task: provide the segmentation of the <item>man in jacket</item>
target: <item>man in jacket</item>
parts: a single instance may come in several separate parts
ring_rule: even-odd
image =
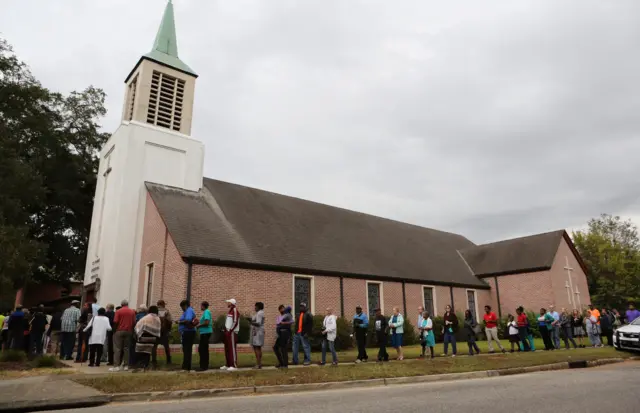
[[[295,365],[299,364],[299,351],[300,343],[302,343],[304,354],[304,360],[303,364],[306,366],[310,365],[311,361],[311,354],[310,349],[309,336],[312,332],[313,328],[313,317],[308,310],[306,303],[300,303],[299,308],[300,312],[296,321],[296,332],[294,336],[293,347],[293,357],[292,364]]]
[[[70,306],[63,312],[61,320],[61,329],[62,339],[61,358],[65,360],[71,360],[72,358],[73,349],[75,345],[76,334],[78,321],[81,315],[81,312],[79,308],[80,302],[77,300],[73,300]]]
[[[170,337],[173,322],[171,314],[167,308],[164,300],[159,300],[157,304],[159,312],[158,312],[161,322],[161,335],[157,342],[154,346],[152,352],[152,365],[157,367],[157,349],[159,345],[162,345],[165,351],[166,361],[167,366],[171,364],[171,355],[169,343],[169,335]]]
[[[224,334],[225,339],[224,343],[225,351],[226,365],[221,367],[221,370],[233,371],[237,370],[237,353],[236,349],[239,329],[239,319],[240,321],[239,313],[236,306],[236,300],[232,298],[225,301],[228,307],[228,311],[225,323]]]
[[[388,339],[388,322],[387,318],[383,315],[380,308],[376,308],[375,311],[375,328],[379,350],[377,358],[378,362],[389,361],[389,356],[386,350],[387,343]]]
[[[337,320],[331,308],[327,308],[325,317],[323,321],[323,329],[322,333],[324,337],[322,341],[322,358],[321,365],[326,365],[326,350],[328,345],[332,355],[332,364],[337,366],[338,362],[337,355],[335,349],[335,340],[337,336]]]
[[[355,363],[365,362],[368,360],[368,356],[366,352],[366,341],[368,325],[368,316],[362,312],[362,307],[358,305],[356,308],[356,313],[353,319],[353,329],[356,339],[357,346],[358,350],[358,355]]]

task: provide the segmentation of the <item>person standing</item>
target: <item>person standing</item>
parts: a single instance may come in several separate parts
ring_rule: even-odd
[[[423,317],[424,309],[421,305],[417,309],[418,313],[417,322],[416,326],[417,326],[418,331],[420,339],[421,349],[421,353],[419,357],[420,358],[424,358],[426,350],[426,344],[424,341],[423,321],[424,321]]]
[[[311,361],[311,354],[308,336],[312,333],[313,327],[313,317],[308,310],[306,303],[300,303],[299,308],[300,313],[297,318],[296,334],[294,335],[293,344],[293,353],[292,364],[297,365],[299,361],[299,352],[300,344],[302,344],[304,355],[304,360],[303,364],[306,366],[310,365]]]
[[[112,330],[110,320],[105,316],[106,312],[105,308],[100,308],[95,317],[92,317],[87,326],[84,328],[84,332],[91,330],[88,342],[89,346],[89,367],[99,367],[100,365],[103,351],[104,342],[106,342],[107,332]]]
[[[237,304],[236,299],[232,298],[225,301],[228,307],[228,311],[225,323],[224,332],[225,341],[224,342],[226,365],[221,367],[221,370],[233,371],[237,370],[237,352],[236,350],[238,334],[240,325],[239,320],[239,313],[237,309]]]
[[[119,372],[123,364],[122,369],[128,370],[128,363],[130,359],[130,352],[135,350],[131,348],[133,332],[136,322],[136,314],[134,310],[130,308],[127,300],[122,300],[120,309],[115,312],[114,319],[114,323],[116,326],[116,331],[114,334],[114,366],[109,369],[110,372]]]
[[[254,369],[262,369],[262,348],[264,344],[265,333],[264,328],[264,304],[261,302],[256,302],[254,306],[255,314],[250,319],[251,330],[250,332],[251,342],[256,358],[256,365]]]
[[[193,343],[194,345],[196,331],[195,330],[194,324],[197,324],[195,313],[188,300],[182,300],[180,303],[180,307],[183,312],[180,318],[176,323],[178,324],[178,329],[181,336],[181,340],[183,355],[182,371],[190,371],[192,366],[192,361]]]
[[[163,346],[165,352],[166,362],[167,365],[171,365],[171,356],[169,340],[171,333],[173,322],[171,314],[167,308],[164,300],[158,300],[157,305],[161,322],[161,335],[157,342],[154,346],[152,352],[152,365],[157,368],[157,349],[159,345]]]
[[[138,367],[146,370],[149,367],[151,355],[154,346],[161,334],[161,322],[158,313],[158,306],[150,306],[147,310],[145,306],[145,314],[141,319],[137,321],[134,330],[135,340],[136,364]]]
[[[531,350],[529,341],[528,336],[528,318],[524,311],[524,307],[520,306],[516,310],[516,316],[517,314],[516,322],[518,330],[518,333],[522,347],[522,351],[529,351]]]
[[[322,356],[320,365],[324,366],[326,363],[326,352],[328,346],[330,350],[332,355],[332,365],[336,366],[338,364],[338,360],[337,355],[335,349],[335,341],[337,334],[337,320],[331,308],[326,308],[326,315],[323,321],[323,328],[322,335],[323,333],[322,348]]]
[[[621,315],[618,310],[614,308],[614,309],[611,310],[610,315],[611,319],[612,319],[613,330],[614,334],[615,332],[622,324]]]
[[[61,343],[61,324],[62,312],[56,310],[53,315],[49,326],[48,333],[50,340],[50,354],[56,355],[60,355]]]
[[[601,336],[602,343],[604,346],[604,338],[608,339],[607,340],[607,346],[613,346],[613,318],[611,313],[605,308],[603,308],[601,314],[600,318]]]
[[[391,340],[391,345],[396,349],[397,355],[397,360],[402,361],[404,358],[402,346],[403,338],[404,319],[397,306],[392,309],[394,313],[389,322],[389,327],[392,333]]]
[[[507,324],[506,326],[508,334],[511,347],[511,353],[515,352],[513,351],[516,346],[520,352],[520,345],[519,347],[520,339],[518,327],[517,322],[512,314],[508,314],[507,319]]]
[[[640,318],[640,310],[636,309],[633,303],[629,303],[628,309],[625,314],[626,322],[628,324],[629,324],[633,321],[638,318]]]
[[[10,349],[15,350],[22,350],[24,345],[24,330],[23,326],[25,318],[25,313],[22,306],[18,305],[9,317],[9,320],[7,324],[9,333]]]
[[[422,328],[424,339],[425,346],[429,348],[430,354],[430,358],[434,360],[435,354],[434,356],[435,340],[435,336],[433,332],[433,322],[428,311],[424,311],[422,319]],[[475,345],[475,332],[473,344]],[[471,346],[470,351],[471,353]],[[477,344],[476,347],[477,350]]]
[[[104,315],[109,321],[111,329],[107,331],[106,338],[103,350],[103,356],[101,362],[107,361],[106,362],[108,366],[113,366],[113,356],[114,352],[113,343],[113,330],[115,326],[114,321],[115,313],[113,304],[108,304]],[[106,352],[106,358],[104,357]]]
[[[601,319],[601,314],[599,310],[595,308],[593,304],[589,304],[589,308],[591,312],[591,315],[595,317],[597,321],[596,324],[597,333],[600,343],[602,343],[601,337],[600,337],[602,333],[601,326],[601,322],[600,317]]]
[[[8,323],[9,325],[10,314],[6,312],[3,316],[2,324],[0,324],[1,331],[0,340],[0,351],[4,351],[9,349],[10,339],[9,334],[9,330]]]
[[[562,333],[563,340],[565,344],[565,349],[569,350],[569,342],[571,342],[575,350],[578,346],[573,338],[573,329],[571,317],[566,308],[562,308],[562,312],[560,315],[560,322],[559,322]]]
[[[386,362],[390,359],[386,349],[388,337],[388,330],[389,326],[387,318],[383,315],[380,308],[375,308],[375,327],[377,342],[379,349],[377,359],[378,362]]]
[[[291,312],[291,307],[285,307],[283,304],[278,307],[279,314],[280,313],[276,320],[276,334],[277,338],[273,348],[273,350],[278,360],[278,364],[276,368],[288,369],[288,344],[291,334],[291,326],[294,322]]]
[[[560,317],[559,313],[556,311],[554,305],[550,305],[548,313],[553,319],[551,326],[552,328],[550,329],[551,339],[555,349],[560,349],[560,320],[559,322]]]
[[[585,320],[586,331],[589,339],[593,347],[602,347],[602,343],[601,343],[599,331],[597,323],[597,318],[592,311],[587,311],[586,315]]]
[[[487,305],[484,307],[485,313],[483,317],[485,328],[485,334],[488,340],[488,344],[489,354],[494,353],[493,341],[495,341],[497,345],[504,354],[506,351],[499,340],[497,327],[498,319],[496,315],[492,310],[491,306]]]
[[[30,336],[30,354],[42,355],[43,351],[43,337],[46,330],[46,327],[48,324],[46,316],[44,313],[44,306],[40,305],[35,309],[33,317],[31,321]]]
[[[444,327],[444,356],[448,356],[448,347],[450,343],[452,347],[452,356],[455,357],[457,353],[457,348],[455,334],[457,330],[458,326],[458,320],[450,305],[446,305],[445,308],[445,312],[443,317]]]
[[[475,330],[477,326],[476,320],[474,319],[473,315],[470,310],[466,310],[465,313],[464,325],[465,333],[469,350],[469,355],[472,356],[475,354],[479,354],[480,352],[476,342],[476,335]]]
[[[541,334],[545,347],[545,351],[555,350],[555,346],[551,340],[551,331],[553,327],[554,318],[547,312],[545,308],[541,308],[538,319],[539,330]]]
[[[584,325],[584,318],[577,309],[573,310],[573,314],[571,318],[571,324],[573,328],[573,334],[578,340],[578,346],[581,348],[586,348],[583,342],[585,334]]]
[[[198,348],[199,358],[199,371],[205,371],[209,369],[209,344],[213,329],[213,322],[211,313],[209,309],[209,303],[204,300],[201,304],[202,315],[197,325],[199,336],[199,344]]]
[[[355,335],[358,351],[358,355],[355,363],[365,362],[368,360],[368,356],[366,352],[366,341],[368,325],[369,324],[368,315],[364,314],[360,305],[356,306],[356,313],[353,318],[353,330]]]
[[[72,360],[72,355],[75,344],[76,338],[77,325],[81,315],[81,312],[79,308],[80,302],[77,300],[73,300],[69,308],[65,309],[62,315],[61,320],[62,344],[62,359],[67,360]]]

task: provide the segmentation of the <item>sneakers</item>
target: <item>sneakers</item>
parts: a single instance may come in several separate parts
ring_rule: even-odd
[[[228,367],[227,371],[234,372],[232,371],[236,371],[239,370],[235,367]]]
[[[355,362],[357,364],[361,363],[361,360],[360,359],[356,359]]]
[[[227,366],[223,366],[219,368],[221,369],[219,370],[223,370],[224,372],[224,370],[228,370],[228,367]]]
[[[123,369],[124,371],[128,371],[129,370],[129,366],[127,366],[125,365]]]
[[[311,363],[310,361],[306,361],[302,364],[305,366],[309,366]]]
[[[119,367],[115,367],[109,368],[110,373],[111,372],[118,372],[120,371],[120,367],[118,366]]]
[[[456,357],[456,354],[452,354],[451,358],[452,357]]]

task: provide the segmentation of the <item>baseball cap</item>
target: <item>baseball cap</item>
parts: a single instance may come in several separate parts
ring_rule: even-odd
[[[80,301],[78,300],[73,300],[72,299],[71,304],[80,303]]]
[[[236,300],[233,298],[227,300],[224,302],[230,303],[234,305],[236,305]]]

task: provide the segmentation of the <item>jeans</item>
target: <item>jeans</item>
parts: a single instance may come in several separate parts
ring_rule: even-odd
[[[522,327],[518,327],[518,331],[520,340],[520,345],[522,350],[526,351],[530,351],[530,348],[528,338],[528,328],[525,326],[520,326]]]
[[[445,331],[444,338],[444,354],[447,355],[448,353],[448,346],[450,342],[452,346],[452,354],[455,355],[457,354],[457,351],[455,334],[451,332],[447,331]]]
[[[101,344],[92,344],[88,347],[90,348],[89,359],[89,365],[92,366],[99,366],[100,364],[103,351],[103,345]]]
[[[378,361],[388,361],[389,359],[389,355],[386,350],[387,342],[388,342],[388,338],[387,334],[383,333],[378,333],[377,338],[379,348],[378,355],[377,357]]]
[[[545,350],[551,350],[555,348],[551,340],[551,335],[550,331],[546,325],[543,325],[539,327],[542,338],[545,346]]]
[[[62,332],[61,358],[67,360],[71,360],[73,351],[75,345],[76,337],[76,332]]]
[[[304,363],[311,363],[310,356],[310,345],[307,337],[301,333],[296,333],[294,337],[293,344],[293,357],[292,364],[297,365],[299,362],[298,354],[299,352],[300,343],[302,343],[304,354]]]
[[[574,348],[577,348],[577,344],[573,338],[573,327],[570,326],[562,327],[563,333],[563,340],[565,344],[565,348],[567,349],[571,348],[569,346],[569,341],[571,342]]]
[[[491,328],[487,327],[486,329],[485,327],[485,332],[488,342],[488,348],[490,353],[494,352],[493,341],[495,341],[500,349],[503,351],[505,351],[498,337],[498,332],[497,327],[493,327]]]
[[[474,333],[469,333],[467,340],[468,347],[469,349],[469,353],[470,355],[474,355],[474,350],[478,355],[480,352],[479,348],[477,345],[476,341],[476,337]]]
[[[557,326],[551,326],[553,327],[551,331],[550,331],[553,344],[554,348],[559,349],[560,347],[560,326],[556,325]]]
[[[30,334],[30,352],[31,354],[42,355],[43,351],[43,337],[44,333],[42,332],[34,332],[33,330]]]
[[[9,347],[13,350],[23,350],[24,344],[24,336],[23,331],[10,331],[9,335],[10,335],[11,346]]]
[[[182,345],[183,357],[182,370],[190,371],[192,364],[192,356],[193,346],[195,338],[195,331],[184,331],[182,334],[182,340],[181,338]]]
[[[157,349],[159,345],[163,346],[165,351],[166,363],[171,365],[171,355],[169,343],[169,335],[165,333],[158,338],[157,342],[154,346],[152,352],[152,364],[157,365]]]
[[[601,341],[603,341],[603,338],[606,337],[607,339],[607,344],[608,346],[612,346],[613,344],[613,330],[609,329],[605,330],[604,328],[602,331],[601,337]]]
[[[276,355],[280,367],[287,368],[288,366],[288,344],[291,333],[288,329],[283,329],[277,332],[277,339],[273,347],[273,350]]]
[[[119,366],[124,363],[126,365],[129,360],[130,352],[133,351],[130,346],[132,337],[132,332],[128,331],[116,331],[114,335],[114,366],[118,367]]]
[[[199,354],[199,365],[201,370],[207,370],[209,367],[209,341],[212,333],[206,333],[204,334],[200,334],[198,350]]]
[[[588,335],[589,340],[593,346],[599,346],[603,343],[601,343],[600,335],[597,334],[597,333],[590,331],[589,330]]]
[[[337,355],[335,349],[335,342],[329,340],[325,337],[322,341],[322,364],[326,364],[326,352],[327,344],[332,354],[332,360],[334,364],[338,363]]]
[[[368,356],[366,352],[366,333],[367,335],[366,329],[360,328],[355,331],[356,343],[357,341],[358,354],[357,359],[363,361],[368,360]]]

